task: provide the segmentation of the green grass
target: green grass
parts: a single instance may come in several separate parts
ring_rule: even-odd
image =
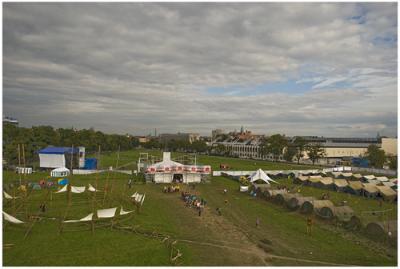
[[[195,209],[185,207],[178,194],[162,194],[162,185],[148,184],[133,185],[132,189],[127,188],[128,175],[109,173],[98,175],[79,176],[75,175],[70,177],[72,184],[78,186],[92,184],[102,190],[108,180],[109,184],[113,184],[113,194],[103,200],[103,194],[97,194],[96,208],[105,208],[123,205],[125,210],[134,209],[128,200],[129,195],[135,192],[146,193],[146,200],[140,213],[136,213],[123,225],[134,225],[146,231],[156,231],[173,237],[178,240],[177,246],[183,254],[179,264],[188,266],[229,265],[265,265],[262,261],[251,255],[241,253],[236,250],[196,243],[210,243],[219,245],[230,244],[237,246],[247,247],[237,234],[247,234],[250,241],[255,245],[262,239],[270,239],[273,255],[317,261],[356,265],[395,265],[397,257],[390,257],[386,254],[397,252],[392,247],[372,242],[357,234],[353,234],[340,229],[334,229],[321,222],[317,222],[312,237],[306,235],[306,222],[304,216],[296,212],[289,212],[282,207],[258,198],[253,198],[238,191],[239,183],[223,177],[213,177],[210,183],[197,185],[195,192],[208,200],[208,214],[198,218]],[[34,225],[30,233],[24,241],[25,229],[19,226],[7,224],[3,226],[3,244],[15,244],[9,249],[3,250],[3,264],[9,266],[34,266],[105,265],[109,266],[170,265],[168,250],[162,242],[136,234],[103,228],[96,229],[93,235],[88,231],[65,232],[58,236],[58,222],[53,220],[44,220]],[[220,163],[228,163],[236,170],[253,170],[260,167],[267,169],[284,169],[288,165],[257,161],[255,166],[252,161],[205,156],[198,156],[198,161],[218,168]],[[82,218],[92,211],[92,200],[90,194],[72,194],[72,206],[67,216],[68,219]],[[67,199],[65,194],[52,194],[52,200],[47,196],[47,209],[46,216],[58,218],[65,214]],[[331,193],[332,200],[338,202],[345,198],[357,211],[368,210],[376,207],[376,201],[354,197],[357,205],[343,193]],[[46,197],[47,191],[32,191],[26,208],[28,212],[37,212],[40,204]],[[273,258],[268,262],[272,265],[319,265],[314,263]],[[136,161],[140,151],[120,152],[120,164]],[[115,167],[115,154],[102,154],[101,165]],[[18,181],[20,176],[11,172],[3,172],[3,183],[8,188],[8,183]],[[41,178],[48,178],[48,173],[37,173],[27,176],[27,180],[38,182]],[[14,206],[12,202],[3,203],[4,210],[9,213],[13,212]],[[16,215],[20,219],[25,220],[26,209],[20,209]],[[219,217],[215,213],[215,207],[221,207],[223,214]],[[257,216],[262,220],[259,228],[254,227]],[[310,188],[302,187],[302,193],[317,191]],[[223,195],[221,189],[228,188],[228,193]],[[15,208],[19,206],[20,201],[16,201]],[[69,229],[79,228],[74,224]],[[181,240],[190,240],[195,243],[189,243]],[[224,203],[225,198],[229,203]],[[9,189],[11,195],[13,190]]]
[[[220,170],[220,164],[228,164],[231,170],[238,170],[249,171],[261,168],[265,170],[280,170],[315,169],[320,168],[319,166],[303,165],[291,164],[257,160],[253,160],[233,158],[228,157],[212,156],[197,154],[196,157],[197,164],[210,165],[213,170]],[[136,162],[138,159],[141,152],[143,153],[147,152],[150,155],[156,156],[160,158],[162,157],[162,151],[158,150],[137,149],[135,150],[119,152],[119,166],[130,163],[132,163],[123,169],[136,169]],[[117,161],[117,153],[114,152],[110,153],[103,153],[101,154],[99,163],[101,168],[107,168],[111,166],[116,167]],[[176,158],[185,154],[186,153],[174,152],[172,154],[172,158]],[[90,155],[90,157],[95,157],[94,155]]]

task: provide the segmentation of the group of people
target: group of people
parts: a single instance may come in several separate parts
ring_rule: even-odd
[[[201,216],[203,210],[207,203],[205,199],[198,197],[197,196],[185,191],[184,193],[182,190],[181,194],[181,198],[185,201],[187,207],[191,207],[196,209],[198,211],[198,215]]]
[[[163,191],[165,193],[179,192],[180,190],[180,186],[178,185],[174,186],[164,186]]]

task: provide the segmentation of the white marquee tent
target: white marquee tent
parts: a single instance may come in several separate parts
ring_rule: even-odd
[[[268,176],[262,169],[259,169],[248,178],[250,178],[250,182],[252,183],[258,180],[261,180],[267,183],[268,185],[271,182],[277,183],[277,182],[273,180],[269,177]]]

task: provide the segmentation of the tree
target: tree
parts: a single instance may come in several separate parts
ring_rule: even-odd
[[[320,144],[316,143],[318,144],[313,144],[309,145],[306,147],[306,151],[308,156],[311,160],[313,164],[314,165],[317,160],[325,156],[325,151]]]
[[[304,152],[306,148],[307,143],[305,139],[301,137],[296,137],[293,143],[296,150],[295,156],[297,160],[298,165],[299,163],[301,158],[304,157]]]
[[[221,144],[217,144],[217,146],[215,148],[215,152],[220,155],[224,155],[226,151],[226,149],[225,145]]]
[[[397,170],[397,156],[389,155],[388,154],[387,159],[389,164],[389,168],[393,170]]]
[[[287,147],[284,150],[284,152],[283,157],[286,161],[291,162],[293,161],[293,157],[296,155],[297,151],[295,145],[293,143],[289,143]]]
[[[261,147],[263,155],[272,154],[272,155],[275,161],[278,157],[282,154],[285,147],[287,147],[288,143],[286,139],[283,135],[279,134],[275,134],[271,136],[264,140],[262,147]]]
[[[378,146],[374,145],[369,145],[365,156],[369,161],[370,165],[371,166],[375,168],[382,168],[385,162],[385,158],[386,159],[384,150],[380,149]]]

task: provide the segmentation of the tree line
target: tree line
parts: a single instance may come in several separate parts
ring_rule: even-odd
[[[133,149],[139,145],[138,139],[129,135],[107,134],[97,131],[92,128],[88,129],[77,130],[73,128],[60,128],[56,129],[51,126],[34,126],[30,128],[19,127],[9,123],[3,123],[3,159],[9,164],[18,164],[18,145],[24,145],[24,151],[26,162],[30,163],[37,160],[37,151],[51,145],[59,147],[84,146],[87,152],[97,152],[99,145],[102,151],[107,151],[126,150]]]

